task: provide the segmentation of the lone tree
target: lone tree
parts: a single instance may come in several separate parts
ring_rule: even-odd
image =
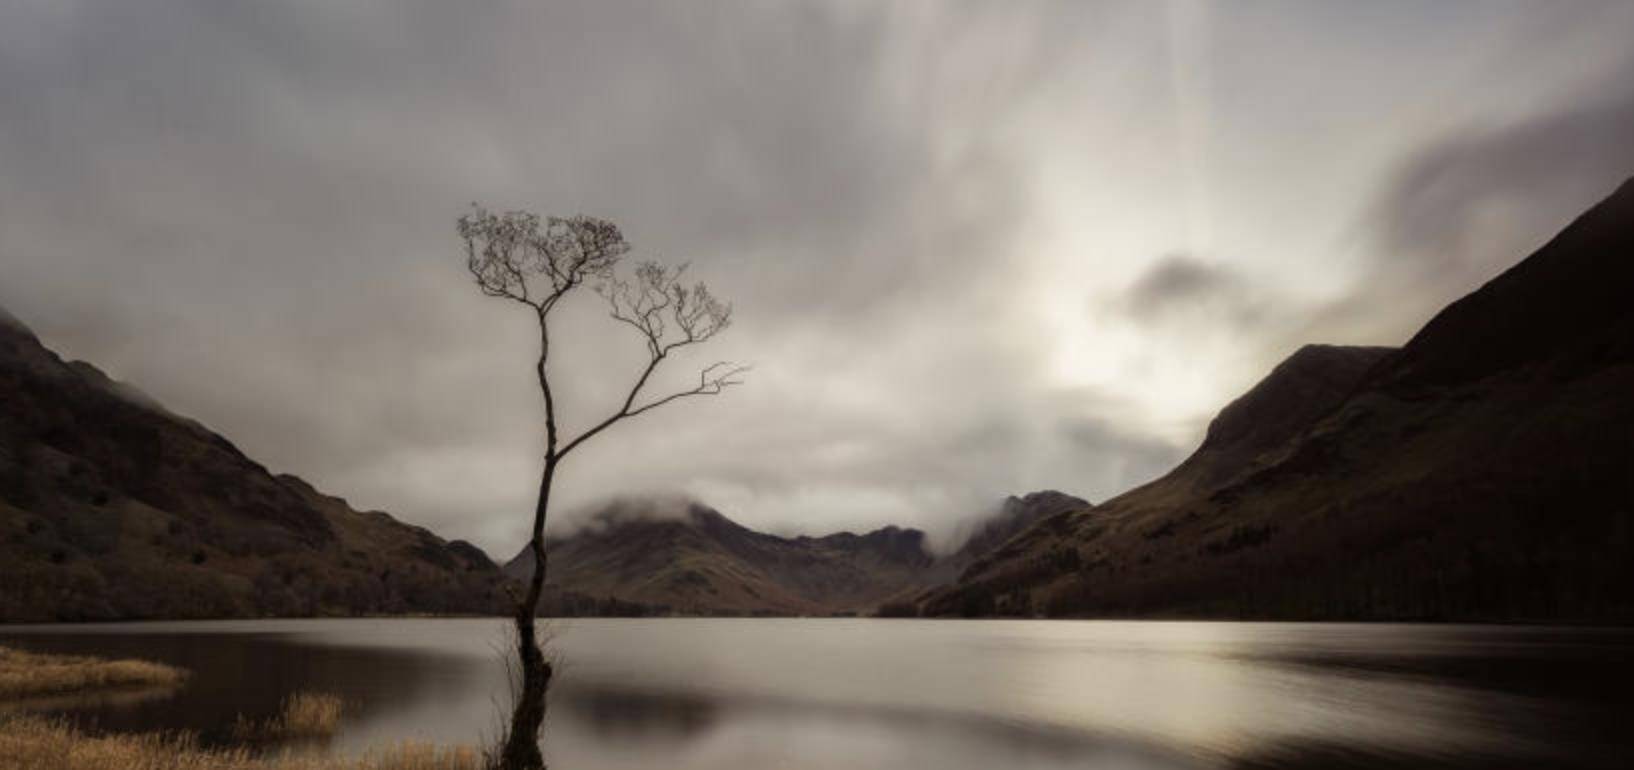
[[[686,285],[682,280],[686,267],[666,268],[652,262],[642,262],[626,277],[617,269],[630,247],[614,223],[590,217],[546,218],[527,212],[492,213],[478,207],[458,220],[458,232],[464,243],[468,270],[482,294],[527,306],[538,322],[540,349],[535,368],[543,400],[545,444],[543,466],[528,546],[536,565],[523,595],[519,596],[514,616],[522,680],[500,758],[501,766],[513,770],[544,768],[539,738],[552,671],[539,646],[535,621],[545,581],[546,563],[544,532],[554,478],[563,461],[585,443],[621,421],[689,397],[717,394],[740,382],[746,367],[722,361],[701,369],[695,386],[654,396],[644,393],[654,374],[677,350],[706,342],[730,326],[731,310],[701,283]],[[649,357],[616,409],[571,439],[560,432],[558,407],[551,386],[551,317],[562,300],[588,284],[608,303],[611,317],[636,332]]]

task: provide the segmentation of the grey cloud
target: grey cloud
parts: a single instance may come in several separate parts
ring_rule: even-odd
[[[1531,231],[1537,223],[1551,225],[1584,208],[1584,203],[1603,196],[1634,171],[1634,95],[1621,100],[1585,107],[1577,106],[1498,131],[1472,130],[1472,138],[1452,139],[1428,149],[1407,164],[1384,195],[1377,215],[1386,258],[1439,260],[1447,263],[1475,259],[1483,272],[1501,264],[1504,257],[1470,254],[1468,245],[1489,214],[1521,218]],[[1634,80],[1634,67],[1625,76]]]
[[[1111,458],[1116,465],[1111,471],[1117,478],[1116,489],[1124,490],[1157,478],[1175,466],[1189,452],[1188,448],[1150,437],[1131,433],[1104,417],[1081,417],[1064,421],[1058,429],[1086,456]]]
[[[1225,322],[1237,327],[1253,326],[1266,319],[1275,303],[1269,292],[1244,275],[1224,264],[1211,264],[1187,255],[1175,253],[1162,257],[1135,280],[1125,292],[1118,305],[1123,312],[1138,321],[1152,323],[1179,318],[1187,318],[1209,323]]]
[[[1278,308],[1273,324],[1254,342],[1279,357],[1305,342],[1400,345],[1438,310],[1524,258],[1634,173],[1634,56],[1623,56],[1617,65],[1568,91],[1537,99],[1543,106],[1522,117],[1482,124],[1467,123],[1428,137],[1387,169],[1382,182],[1359,206],[1351,245],[1361,253],[1358,276],[1348,290],[1328,301],[1301,307],[1280,301],[1260,306]],[[1228,275],[1198,274],[1177,270],[1168,279],[1177,291],[1159,293],[1161,299],[1188,289],[1209,290],[1215,297],[1242,297],[1245,283]],[[1563,21],[1536,34],[1545,39],[1560,37]],[[1535,45],[1537,41],[1521,38],[1511,45]]]
[[[746,389],[624,426],[568,465],[562,490],[564,518],[622,492],[694,493],[747,523],[783,532],[870,528],[888,521],[941,532],[1008,495],[1048,486],[1099,500],[1156,473],[1182,450],[1118,394],[1088,392],[1060,370],[1063,347],[1098,361],[1100,338],[1063,339],[1036,305],[1062,226],[1043,212],[1082,211],[1167,192],[1168,15],[1154,4],[747,5],[739,3],[307,3],[146,0],[134,3],[9,3],[0,14],[0,301],[67,356],[84,358],[223,433],[274,470],[300,473],[325,490],[504,553],[512,550],[532,501],[540,440],[529,319],[476,295],[459,266],[453,220],[467,203],[614,219],[644,257],[683,262],[737,306],[737,325],[705,354],[756,365]],[[1123,273],[1085,256],[1080,293],[1138,326],[1141,365],[1279,350],[1304,298],[1270,286],[1250,253],[1225,262],[1181,256]],[[606,409],[638,348],[587,301],[566,309],[561,392],[576,427]],[[1523,139],[1497,134],[1425,166],[1381,214],[1412,245],[1440,237],[1394,212],[1452,205],[1495,184],[1478,167]],[[1270,146],[1278,136],[1235,137],[1244,126],[1302,126],[1256,94],[1251,121],[1218,119],[1232,146]],[[1258,17],[1195,31],[1224,57],[1238,28],[1273,29]],[[1300,17],[1295,56],[1318,34],[1346,34],[1322,12]],[[1208,154],[1221,168],[1248,167],[1222,143]],[[1141,274],[1125,296],[1096,277]],[[1380,26],[1358,47],[1386,51],[1394,42]],[[1223,404],[1239,380],[1198,388]],[[1619,151],[1601,131],[1570,139]],[[1128,231],[1163,232],[1162,211]],[[1397,317],[1373,305],[1365,319]]]
[[[1161,259],[1135,282],[1129,291],[1129,301],[1136,309],[1161,308],[1171,302],[1188,300],[1225,288],[1234,290],[1239,284],[1236,278],[1218,266],[1210,266],[1181,254],[1171,254]]]
[[[760,525],[816,531],[893,516],[934,529],[949,512],[1007,495],[1034,472],[1014,458],[1032,434],[998,431],[981,402],[1017,399],[1008,381],[1031,382],[1039,355],[984,317],[1010,300],[1002,256],[1020,226],[1027,196],[994,132],[1075,41],[1049,18],[968,8],[870,9],[563,3],[532,7],[412,3],[393,7],[173,2],[12,7],[0,22],[0,90],[7,106],[0,127],[0,299],[66,354],[91,360],[225,434],[275,470],[298,472],[326,490],[504,552],[525,524],[539,444],[528,321],[476,296],[457,265],[452,220],[467,202],[604,216],[621,223],[641,257],[694,261],[694,273],[737,303],[739,324],[714,353],[759,364],[749,391],[624,428],[568,471],[564,511],[625,491],[742,490],[753,506],[732,513]],[[603,409],[635,347],[587,301],[571,311],[561,387],[577,426]],[[904,400],[891,381],[934,390],[951,370],[964,390]],[[838,511],[820,501],[859,501]]]
[[[1634,56],[1627,56],[1619,67],[1537,114],[1499,127],[1472,125],[1428,143],[1400,163],[1366,211],[1361,227],[1368,235],[1369,273],[1356,291],[1336,303],[1313,323],[1326,330],[1365,329],[1364,336],[1397,343],[1436,309],[1518,262],[1634,173]],[[1377,311],[1381,304],[1399,309],[1392,317]]]

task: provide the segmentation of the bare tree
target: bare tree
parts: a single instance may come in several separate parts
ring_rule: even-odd
[[[535,369],[544,404],[545,446],[542,471],[528,546],[534,561],[533,573],[515,608],[516,639],[522,680],[500,758],[501,766],[513,770],[544,768],[538,741],[552,669],[539,646],[535,621],[546,577],[545,527],[553,481],[562,462],[579,447],[621,421],[690,397],[718,394],[741,381],[747,367],[721,361],[702,368],[695,385],[655,396],[645,393],[654,374],[677,350],[709,341],[730,325],[732,311],[701,283],[684,284],[685,266],[666,268],[651,262],[640,263],[627,278],[616,270],[630,248],[614,223],[589,217],[547,218],[525,212],[492,213],[478,207],[458,220],[458,232],[464,243],[468,270],[482,294],[528,306],[538,322],[540,348]],[[588,284],[606,300],[612,318],[636,331],[649,357],[615,410],[574,437],[563,436],[559,428],[559,408],[552,390],[551,315],[562,300]]]

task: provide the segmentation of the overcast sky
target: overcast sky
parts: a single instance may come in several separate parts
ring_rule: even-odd
[[[1053,487],[1099,501],[1159,475],[1195,447],[1210,416],[1303,342],[1400,344],[1439,307],[1512,264],[1634,171],[1634,4],[1626,2],[954,3],[113,1],[13,0],[0,7],[0,301],[64,356],[86,359],[217,430],[275,471],[298,473],[324,490],[508,556],[521,542],[537,481],[541,409],[531,374],[536,332],[520,307],[480,297],[464,273],[454,222],[470,203],[613,219],[641,257],[681,262],[736,305],[736,325],[700,354],[754,365],[746,387],[626,422],[570,461],[557,489],[563,512],[632,491],[693,494],[747,525],[790,534],[911,524],[943,538],[1006,495]],[[642,348],[590,298],[568,310],[556,332],[570,430],[612,409]],[[688,359],[667,383],[696,376]]]

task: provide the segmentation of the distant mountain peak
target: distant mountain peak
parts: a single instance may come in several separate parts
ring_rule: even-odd
[[[1006,498],[995,513],[980,522],[949,559],[959,568],[997,549],[1012,538],[1038,522],[1063,513],[1091,509],[1093,504],[1081,498],[1054,490],[1043,490]]]
[[[548,540],[547,612],[583,613],[784,614],[869,613],[898,596],[921,591],[951,577],[960,565],[981,554],[982,543],[998,544],[1032,522],[1061,511],[1089,508],[1089,502],[1060,492],[1044,491],[1011,498],[1000,506],[978,536],[956,557],[939,557],[930,549],[925,531],[891,524],[861,533],[845,531],[819,536],[781,537],[753,530],[699,501],[663,501],[659,516],[647,509],[654,504],[636,497],[615,500],[589,515],[579,529]],[[531,552],[524,547],[503,569],[514,577],[527,578],[534,566]]]

